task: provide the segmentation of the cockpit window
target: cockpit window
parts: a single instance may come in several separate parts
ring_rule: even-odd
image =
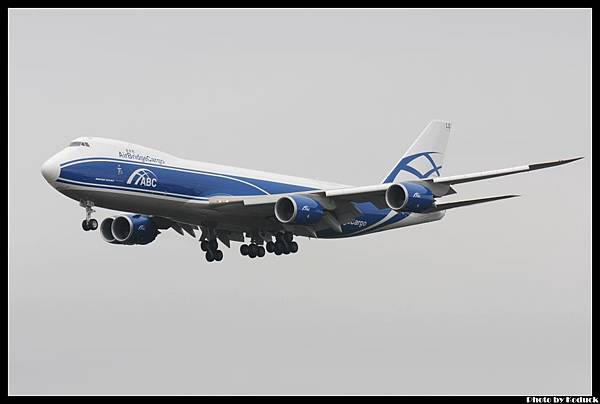
[[[74,141],[69,144],[69,147],[80,146],[90,147],[89,143],[88,142]]]

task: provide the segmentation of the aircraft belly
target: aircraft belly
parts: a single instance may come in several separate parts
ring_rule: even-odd
[[[281,225],[277,222],[260,217],[220,212],[212,209],[205,208],[197,201],[191,204],[185,199],[179,200],[144,194],[138,194],[93,188],[74,186],[62,188],[61,192],[70,198],[77,200],[89,200],[94,202],[95,206],[116,211],[166,217],[178,221],[191,224],[201,225],[209,223],[216,224],[218,228],[234,231],[244,231],[254,228],[277,231],[281,230]]]
[[[360,217],[342,227],[343,233],[336,233],[330,230],[324,231],[318,233],[318,238],[345,238],[371,234],[382,231],[425,223],[439,220],[444,216],[445,211],[424,214],[401,212],[393,212],[388,209],[387,214],[383,213],[376,215],[371,215]]]
[[[134,195],[126,193],[85,188],[71,188],[62,190],[62,193],[71,198],[77,200],[83,199],[92,201],[95,206],[117,211],[169,217],[180,212],[186,201],[181,201],[151,196],[152,195]],[[200,219],[200,214],[197,218]]]

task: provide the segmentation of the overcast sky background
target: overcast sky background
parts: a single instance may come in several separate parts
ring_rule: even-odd
[[[9,309],[9,392],[15,394],[590,394],[590,311],[591,11],[146,11],[11,11],[9,17],[9,200],[10,206]],[[197,241],[169,231],[147,246],[116,246],[103,242],[98,232],[82,232],[83,208],[50,187],[39,173],[42,162],[81,135],[110,137],[146,145],[181,157],[356,185],[377,184],[432,118],[453,121],[444,167],[445,176],[578,156],[586,159],[553,169],[457,186],[458,199],[518,192],[520,198],[449,211],[443,221],[346,240],[299,240],[300,254],[251,260],[240,255],[237,242],[219,264],[207,264]],[[98,208],[99,221],[114,212]]]

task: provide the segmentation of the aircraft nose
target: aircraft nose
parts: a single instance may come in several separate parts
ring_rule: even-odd
[[[59,171],[59,162],[53,157],[44,162],[41,168],[41,172],[44,178],[51,184],[55,182],[58,177]]]

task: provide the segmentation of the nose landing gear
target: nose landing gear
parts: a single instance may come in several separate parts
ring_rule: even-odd
[[[85,220],[82,221],[82,227],[84,231],[95,230],[98,228],[98,223],[96,219],[90,219],[89,221]]]
[[[95,230],[98,228],[98,223],[96,219],[92,219],[91,214],[96,211],[93,209],[94,203],[90,201],[80,201],[80,205],[86,209],[86,219],[82,223],[82,227],[84,231]]]

